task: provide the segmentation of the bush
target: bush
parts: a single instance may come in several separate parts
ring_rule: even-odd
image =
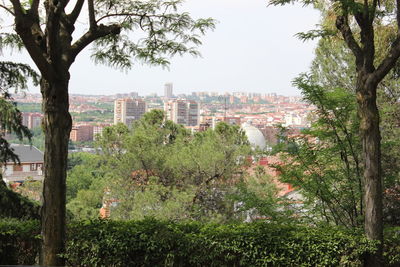
[[[40,239],[38,236],[40,232],[39,221],[21,221],[14,219],[2,219],[0,222],[0,265],[31,265],[37,262],[39,251]]]
[[[373,250],[375,246],[366,240],[360,232],[350,231],[335,227],[316,227],[292,225],[282,225],[261,222],[245,224],[202,224],[197,222],[179,223],[166,222],[153,219],[147,219],[140,221],[119,221],[97,220],[89,222],[74,222],[69,224],[66,252],[62,255],[69,266],[361,266],[365,252]],[[38,257],[39,240],[37,236],[39,232],[39,225],[37,221],[18,221],[9,219],[0,221],[0,264],[34,264]],[[387,266],[400,266],[400,228],[386,229],[385,262]]]
[[[179,224],[148,219],[141,221],[120,222],[114,221],[105,221],[81,222],[70,225],[69,230],[70,234],[67,249],[65,256],[69,265],[76,266],[267,266],[314,266],[361,265],[363,255],[366,251],[373,249],[373,245],[366,241],[361,234],[336,228],[323,228],[299,226],[288,226],[265,223],[219,225],[214,224],[184,223]]]
[[[9,189],[3,181],[0,173],[0,218],[14,218],[22,220],[35,219],[40,219],[39,210],[39,205],[33,202],[20,194],[13,191]]]
[[[384,252],[385,266],[400,266],[400,227],[393,227],[395,228],[391,228],[385,229],[385,235]]]

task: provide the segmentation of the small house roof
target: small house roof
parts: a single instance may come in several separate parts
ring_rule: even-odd
[[[34,146],[28,145],[15,144],[11,144],[11,148],[13,149],[15,154],[18,155],[20,162],[22,163],[26,162],[31,163],[42,163],[44,160],[44,153]]]

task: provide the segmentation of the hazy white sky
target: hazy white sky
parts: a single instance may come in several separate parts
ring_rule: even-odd
[[[71,70],[70,93],[103,94],[126,93],[135,91],[142,95],[153,93],[163,94],[163,85],[167,82],[173,82],[175,94],[196,91],[210,91],[229,92],[238,91],[267,93],[272,92],[288,95],[298,94],[298,90],[291,86],[291,81],[300,73],[308,70],[316,43],[309,41],[304,43],[294,36],[297,32],[312,30],[319,21],[319,15],[317,11],[299,6],[290,5],[283,7],[267,7],[267,0],[187,0],[182,9],[190,12],[193,17],[212,17],[219,21],[214,31],[202,38],[204,44],[199,48],[202,58],[194,58],[190,56],[178,57],[171,60],[171,65],[169,70],[156,67],[149,67],[138,64],[128,73],[102,66],[96,66],[90,61],[88,49],[78,57]],[[39,89],[31,89],[30,92],[39,92]]]

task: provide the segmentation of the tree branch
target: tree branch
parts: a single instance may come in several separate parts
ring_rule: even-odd
[[[346,43],[356,58],[356,62],[357,68],[361,68],[363,61],[363,54],[362,50],[359,45],[355,39],[348,22],[348,17],[346,16],[338,16],[336,20],[336,26],[337,28],[341,33]]]
[[[373,73],[371,77],[372,79],[373,77],[373,82],[380,83],[387,74],[394,66],[397,60],[399,59],[400,55],[400,36],[399,33],[396,39],[393,43],[389,52],[381,63],[378,67]]]
[[[16,12],[15,20],[16,26],[16,31],[22,40],[25,47],[44,78],[50,81],[55,76],[55,72],[47,60],[46,54],[45,47],[40,47],[44,42],[41,32],[36,32],[33,30],[40,31],[40,29],[37,29],[39,26],[35,26],[32,20],[28,20],[21,12],[21,16]],[[41,38],[41,40],[37,39]]]
[[[102,37],[104,37],[110,34],[119,34],[121,30],[121,26],[117,24],[106,26],[102,24],[96,28],[87,32],[72,45],[70,50],[68,63],[71,64],[73,63],[77,55],[86,47],[94,41]]]
[[[38,16],[38,12],[40,0],[32,0],[31,7],[29,12],[36,18],[36,16],[39,20]]]
[[[57,40],[57,36],[60,28],[59,19],[56,14],[55,10],[56,6],[53,6],[52,1],[49,1],[47,9],[46,28],[45,33],[46,31],[47,39],[46,37],[47,52],[53,62],[56,61]]]
[[[95,13],[94,4],[93,0],[88,0],[88,7],[89,17],[89,21],[90,29],[95,29],[97,26],[95,17]]]
[[[380,1],[378,0],[373,0],[372,7],[371,15],[370,16],[369,21],[372,25],[374,18],[375,20],[376,10],[379,3],[380,6]]]
[[[19,35],[32,59],[40,71],[43,77],[48,80],[55,76],[55,72],[47,60],[45,53],[45,46],[43,38],[43,33],[40,27],[39,22],[34,20],[31,16],[26,16],[25,11],[22,7],[19,0],[10,0],[12,4],[14,9],[14,13],[16,29],[17,34]]]
[[[397,31],[399,34],[400,30],[400,0],[396,0],[396,17],[398,30]]]
[[[59,59],[58,55],[60,50],[60,44],[59,40],[61,27],[61,19],[64,12],[64,9],[68,2],[68,0],[59,0],[57,1],[48,1],[46,9],[47,10],[46,27],[46,31],[47,39],[46,37],[47,47],[47,53],[50,58],[52,63],[56,63],[57,66],[59,66],[57,60]]]
[[[363,53],[363,66],[367,71],[371,73],[375,70],[374,64],[375,52],[374,35],[374,31],[373,22],[374,18],[370,19],[369,16],[368,3],[366,10],[364,10],[364,13],[357,13],[354,15],[356,19],[360,29],[361,41]]]
[[[68,16],[68,18],[71,24],[73,25],[76,21],[79,16],[83,6],[84,0],[77,0],[76,4],[73,9],[71,13]]]
[[[135,16],[139,17],[156,18],[162,18],[166,16],[162,15],[150,15],[143,13],[144,14],[132,13],[113,13],[111,14],[107,14],[101,17],[96,21],[97,23],[104,19],[111,17],[124,16],[122,17]]]
[[[0,3],[0,8],[2,8],[6,10],[8,12],[14,16],[15,16],[15,14],[12,10],[5,6],[1,4]]]
[[[19,0],[10,0],[11,4],[12,3],[14,10],[14,16],[23,16],[24,12],[22,8],[21,4]]]

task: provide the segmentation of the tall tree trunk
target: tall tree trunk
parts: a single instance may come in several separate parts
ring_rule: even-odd
[[[382,192],[381,150],[381,139],[379,126],[380,120],[376,100],[377,85],[372,81],[374,80],[371,74],[367,75],[359,74],[359,82],[357,88],[357,98],[360,120],[360,128],[363,148],[364,164],[365,202],[365,232],[368,239],[380,242],[377,253],[368,255],[366,259],[366,266],[372,266],[377,267],[383,265],[382,260],[383,237]]]
[[[72,122],[69,112],[69,102],[68,91],[69,73],[67,72],[63,79],[56,80],[55,82],[49,82],[43,79],[41,82],[41,89],[43,100],[45,143],[44,174],[43,199],[43,205],[41,213],[42,235],[43,238],[41,264],[45,266],[63,266],[65,261],[57,255],[64,252],[66,223],[66,177],[69,135],[71,130]]]

